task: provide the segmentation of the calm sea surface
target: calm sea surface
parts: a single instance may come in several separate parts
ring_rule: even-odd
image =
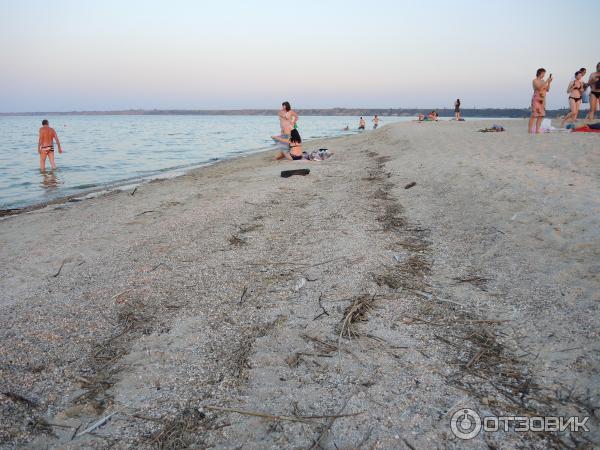
[[[3,157],[0,161],[0,209],[16,208],[49,201],[57,198],[107,187],[133,183],[152,178],[177,175],[190,168],[272,147],[271,135],[280,134],[278,117],[258,116],[49,116],[50,125],[56,129],[64,150],[61,156],[55,148],[58,169],[54,173],[40,174],[37,147],[38,131],[43,117],[0,116],[0,133],[3,143]],[[299,129],[304,140],[354,134],[358,125],[358,117],[306,116],[300,118]],[[392,122],[413,120],[413,117],[381,117],[381,126]],[[366,117],[368,130],[372,126],[371,117]],[[352,131],[342,131],[347,124]]]
[[[272,147],[271,135],[280,134],[278,117],[254,116],[116,116],[49,116],[50,125],[56,129],[64,151],[61,156],[55,148],[58,169],[54,173],[44,175],[39,172],[39,157],[37,151],[38,130],[43,117],[31,116],[0,117],[0,134],[3,138],[4,156],[0,161],[0,209],[15,208],[43,202],[108,186],[133,183],[141,180],[178,174],[190,168]],[[357,117],[322,117],[308,116],[301,118],[298,126],[304,140],[356,133]],[[382,118],[382,125],[407,118]],[[347,124],[353,131],[342,131]]]

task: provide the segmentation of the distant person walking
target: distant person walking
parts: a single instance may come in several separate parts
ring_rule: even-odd
[[[375,114],[373,120],[373,128],[374,130],[378,128],[379,122],[379,118],[377,114]]]
[[[591,87],[590,96],[590,108],[588,114],[586,118],[589,120],[594,120],[596,111],[599,109],[600,103],[600,63],[598,63],[596,67],[596,71],[591,74],[588,80],[587,84]]]
[[[584,84],[582,80],[583,74],[579,71],[575,73],[575,79],[570,82],[567,89],[568,97],[569,100],[570,112],[563,118],[562,125],[563,127],[567,121],[575,122],[577,120],[582,99],[584,88]]]
[[[536,78],[532,81],[532,85],[534,92],[532,99],[531,108],[532,111],[528,126],[529,133],[540,133],[541,123],[545,115],[545,98],[552,82],[552,74],[550,74],[547,80],[543,80],[547,70],[543,68],[539,68],[536,73]],[[533,128],[535,122],[535,132]]]
[[[457,99],[454,106],[455,107],[454,112],[455,116],[455,120],[457,120],[457,121],[461,119],[461,113],[460,109],[461,103],[460,99]]]
[[[360,117],[358,130],[364,130],[366,125],[366,121],[362,118],[364,117]]]
[[[61,145],[57,134],[55,130],[49,126],[48,120],[44,119],[42,122],[42,126],[39,130],[38,148],[38,152],[40,156],[40,171],[45,173],[46,165],[46,158],[49,159],[52,171],[56,168],[54,157],[54,141],[56,141],[59,153],[62,153]]]

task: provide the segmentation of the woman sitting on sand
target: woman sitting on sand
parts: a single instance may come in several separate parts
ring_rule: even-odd
[[[550,86],[552,81],[552,73],[547,80],[543,80],[546,72],[545,68],[539,68],[536,73],[536,77],[532,82],[534,93],[532,98],[531,109],[532,111],[528,126],[529,133],[540,133],[541,122],[545,115],[545,99],[546,93],[550,90]],[[534,122],[536,122],[535,132],[533,129]]]
[[[302,141],[299,133],[297,129],[292,129],[290,133],[289,146],[289,151],[285,152],[281,151],[276,156],[276,160],[280,160],[285,158],[289,160],[299,160],[303,159]]]
[[[562,124],[563,128],[567,121],[575,122],[577,120],[580,106],[582,99],[582,95],[584,88],[584,84],[582,80],[583,74],[579,71],[575,73],[575,80],[571,81],[568,86],[567,91],[569,97],[570,113],[566,115],[563,119]]]

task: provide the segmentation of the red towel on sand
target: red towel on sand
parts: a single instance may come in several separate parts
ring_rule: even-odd
[[[587,125],[585,125],[572,130],[575,132],[587,132],[600,133],[600,129],[595,129],[591,128]]]

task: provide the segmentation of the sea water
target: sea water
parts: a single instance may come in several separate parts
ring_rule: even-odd
[[[173,115],[151,116],[120,115],[86,116],[61,115],[55,116],[0,116],[0,135],[2,139],[3,154],[0,160],[0,209],[17,208],[50,201],[62,197],[81,194],[102,188],[134,183],[153,178],[178,175],[191,168],[273,147],[274,143],[269,136],[279,134],[279,119],[272,116],[190,116]],[[349,135],[357,132],[358,117],[326,116],[303,116],[297,124],[303,140]],[[55,145],[56,171],[42,174],[39,169],[39,156],[37,152],[38,130],[44,117],[58,133],[64,153],[60,155]],[[414,119],[406,117],[381,117],[380,126],[397,121]],[[368,117],[367,130],[373,126]],[[347,125],[351,131],[343,130]]]

